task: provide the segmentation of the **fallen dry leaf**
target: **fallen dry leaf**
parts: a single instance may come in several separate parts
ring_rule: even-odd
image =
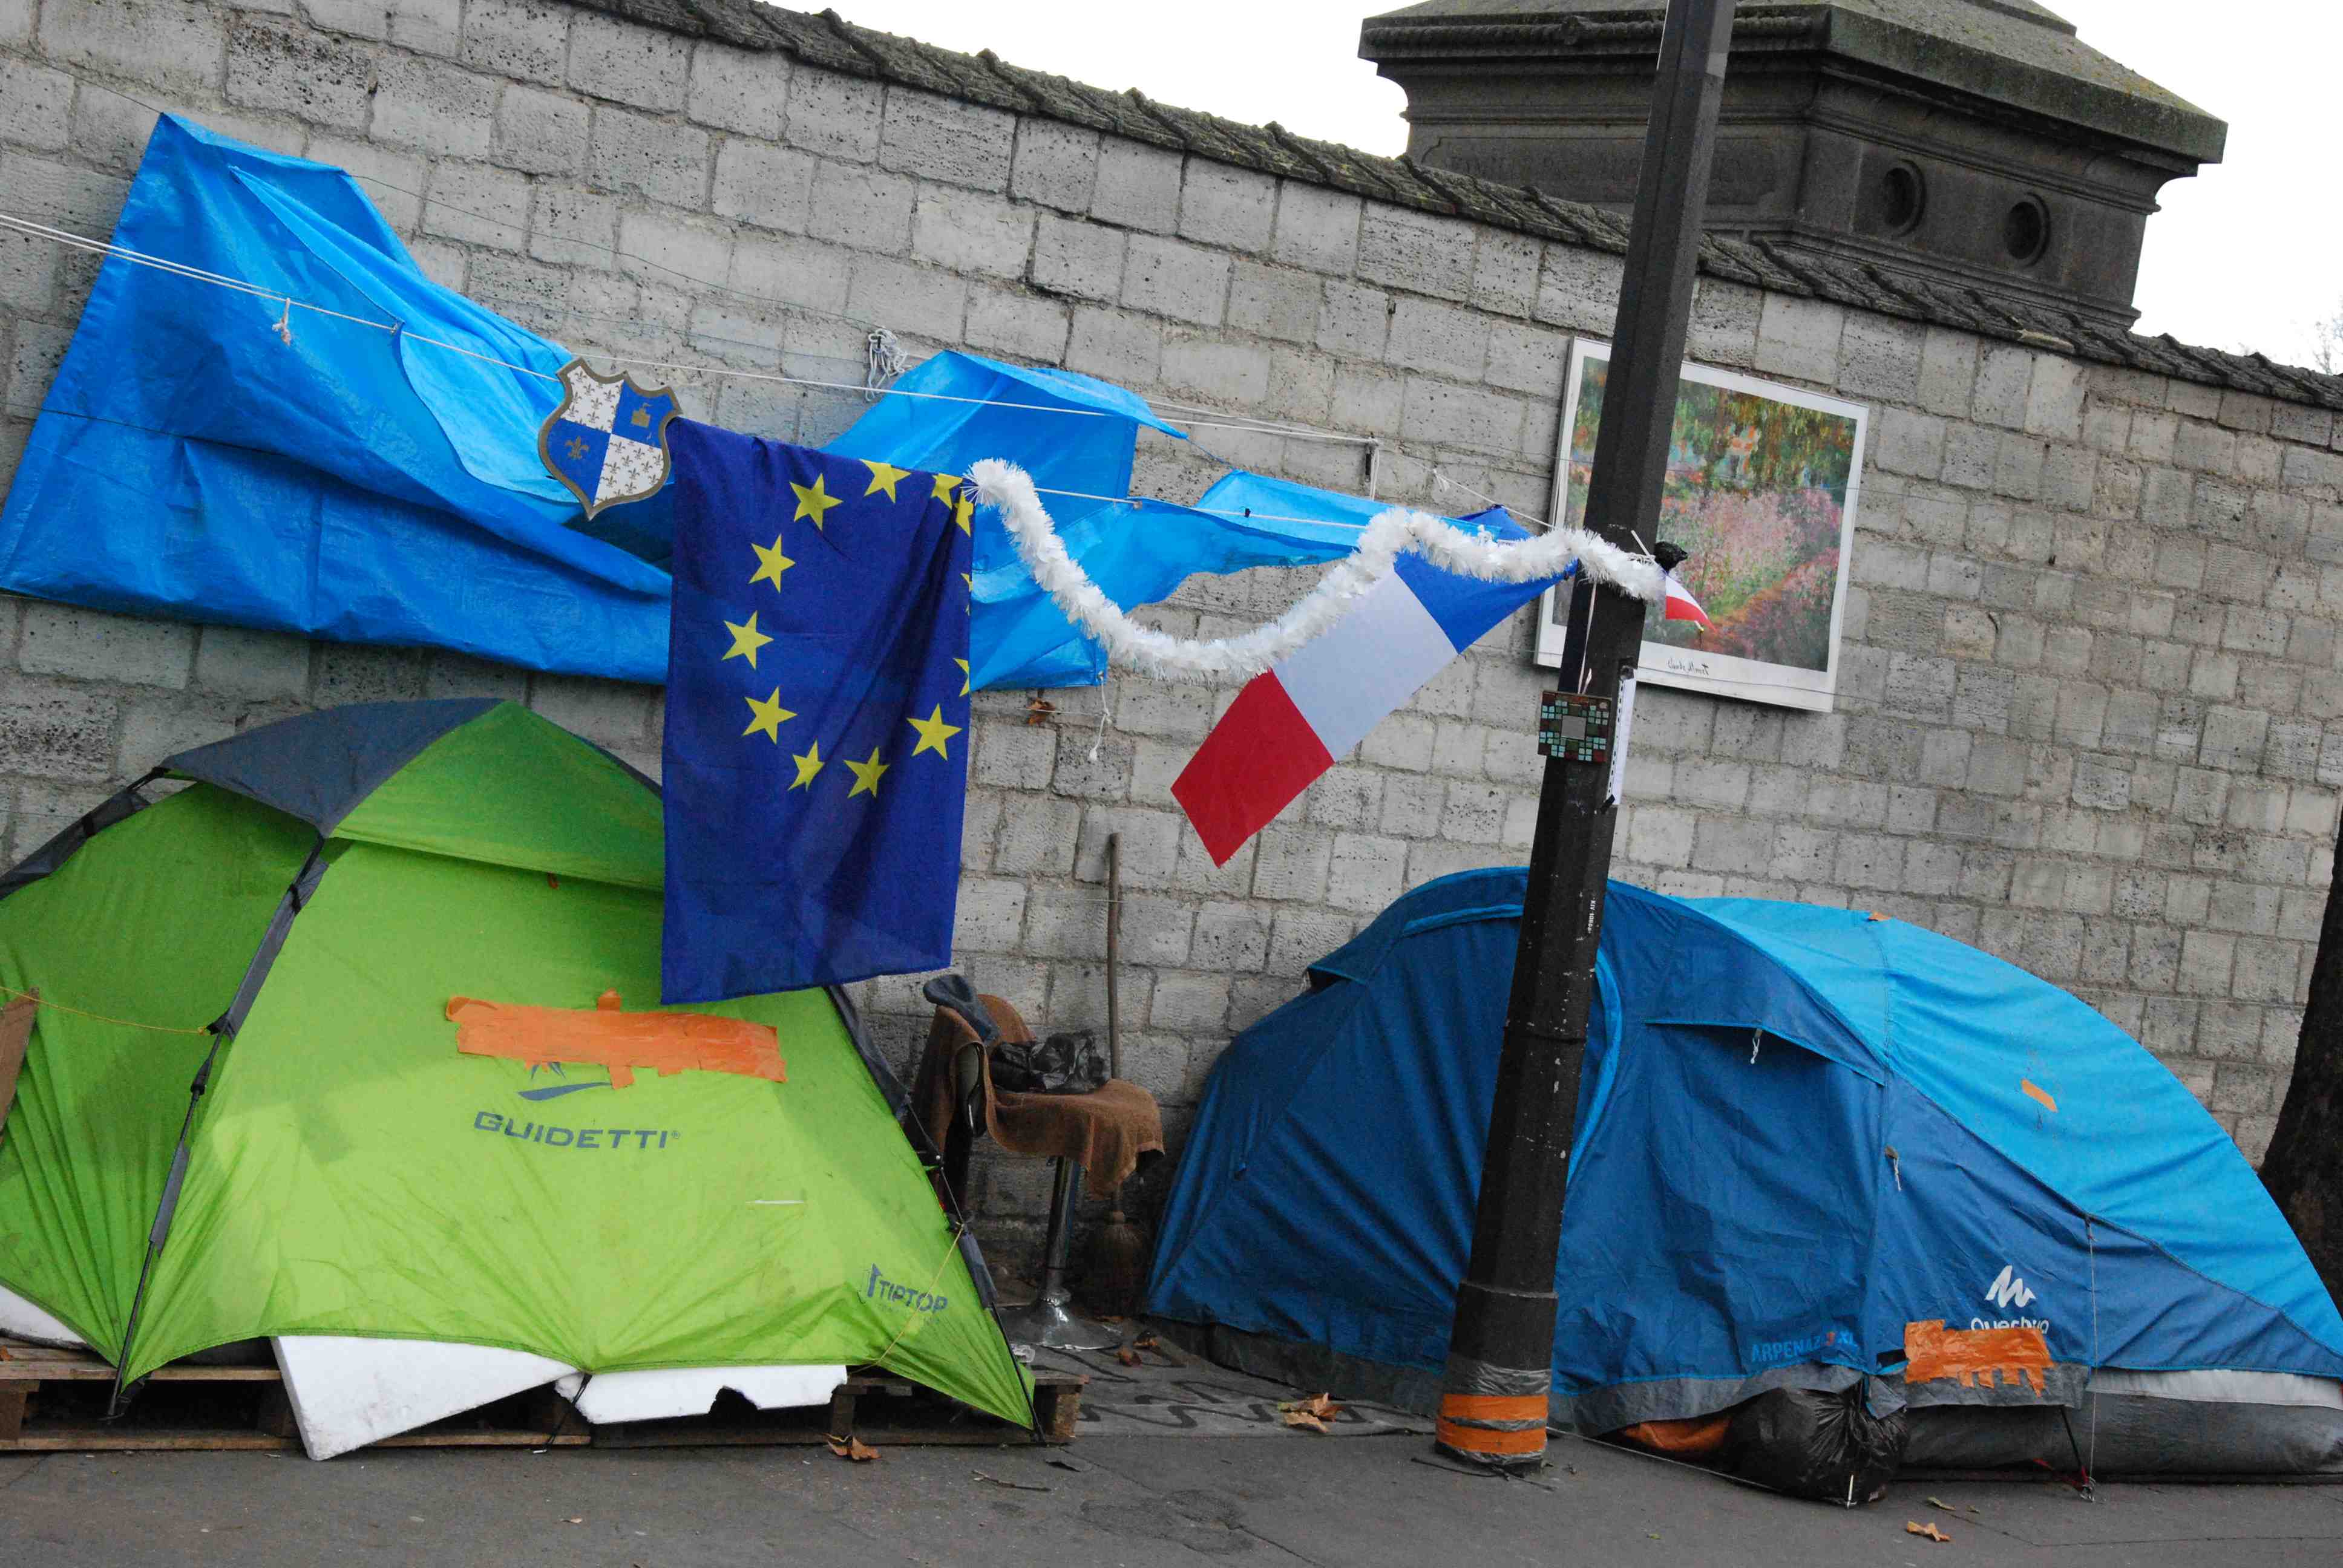
[[[1946,1512],[1956,1513],[1959,1511],[1955,1506],[1945,1502],[1936,1496],[1929,1495],[1926,1500],[1929,1505]]]
[[[1142,1359],[1136,1350],[1129,1346],[1118,1348],[1117,1360],[1124,1367],[1138,1367],[1143,1364]]]
[[[1953,1539],[1933,1523],[1924,1524],[1915,1522],[1907,1521],[1906,1527],[1907,1533],[1930,1539],[1939,1543],[1951,1543]]]
[[[1323,1422],[1307,1412],[1298,1409],[1287,1409],[1282,1413],[1282,1422],[1285,1426],[1302,1428],[1322,1433],[1328,1433],[1329,1430]]]
[[[854,1462],[868,1462],[880,1457],[879,1451],[853,1437],[840,1437],[832,1433],[828,1439],[828,1445],[832,1452],[840,1458]]]
[[[1035,695],[1029,699],[1025,721],[1028,726],[1037,726],[1050,721],[1058,711],[1053,704]]]
[[[565,1522],[572,1524],[581,1524],[584,1521],[582,1516],[570,1516]]]
[[[1344,1409],[1343,1405],[1332,1400],[1331,1395],[1322,1392],[1303,1400],[1282,1402],[1278,1408],[1282,1412],[1301,1412],[1322,1422],[1333,1419]]]

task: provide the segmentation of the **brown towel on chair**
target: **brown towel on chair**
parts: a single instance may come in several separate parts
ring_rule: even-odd
[[[1160,1111],[1149,1091],[1126,1081],[1110,1080],[1094,1093],[1072,1095],[1010,1092],[993,1088],[987,1052],[982,1079],[987,1130],[1003,1148],[1019,1154],[1073,1159],[1085,1169],[1090,1196],[1105,1201],[1148,1155],[1164,1152]],[[959,1015],[940,1009],[936,1012],[913,1090],[913,1104],[937,1149],[943,1148],[955,1106],[952,1058],[976,1037]],[[1030,1041],[1035,1038],[1016,1010],[998,997],[984,994],[980,999],[1007,1041]]]

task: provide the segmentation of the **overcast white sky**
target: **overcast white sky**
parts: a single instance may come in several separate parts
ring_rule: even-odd
[[[2150,220],[2137,300],[2141,330],[2301,363],[2308,355],[2311,323],[2334,316],[2343,300],[2343,200],[2335,62],[2343,58],[2343,4],[2317,0],[2046,0],[2093,45],[2229,123],[2226,161],[2165,188],[2163,213]],[[1096,0],[832,0],[849,20],[970,53],[990,46],[1006,60],[1115,90],[1131,86],[1167,102],[1256,124],[1273,119],[1297,132],[1390,155],[1404,147],[1403,94],[1355,55],[1361,17],[1393,5],[1378,0],[1186,0],[1178,8],[1102,5]]]

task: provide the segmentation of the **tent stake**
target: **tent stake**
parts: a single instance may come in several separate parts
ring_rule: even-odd
[[[1526,1469],[1544,1462],[1557,1308],[1554,1271],[1617,804],[1610,796],[1608,762],[1547,755],[1468,1271],[1459,1294],[1442,1391],[1437,1450],[1493,1470]],[[1642,164],[1584,524],[1623,548],[1656,533],[1733,16],[1732,0],[1670,0]],[[1644,602],[1602,588],[1572,595],[1584,674],[1564,668],[1557,686],[1615,708],[1623,675],[1635,668],[1644,618]],[[1593,601],[1616,599],[1597,618]]]

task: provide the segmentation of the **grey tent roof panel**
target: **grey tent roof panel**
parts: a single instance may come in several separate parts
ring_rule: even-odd
[[[359,803],[435,740],[497,707],[497,699],[451,699],[355,704],[294,717],[237,736],[172,755],[161,765],[169,771],[246,796],[310,824],[321,835],[328,835]]]

